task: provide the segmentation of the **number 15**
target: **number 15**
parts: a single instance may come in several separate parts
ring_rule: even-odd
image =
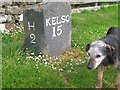
[[[61,30],[62,25],[58,26],[56,27],[58,28],[54,27],[53,28],[53,37],[60,36],[62,33],[62,28]]]

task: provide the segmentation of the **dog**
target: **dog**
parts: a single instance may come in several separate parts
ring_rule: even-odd
[[[97,88],[102,88],[102,83],[103,73],[106,69],[106,67],[110,65],[110,66],[114,66],[117,70],[117,78],[116,82],[115,87],[116,88],[119,90],[120,90],[120,28],[116,27],[111,27],[108,31],[105,37],[103,37],[103,38],[89,44],[87,44],[86,49],[86,51],[88,55],[88,61],[87,68],[90,69],[96,69],[98,66],[98,83],[96,87]]]

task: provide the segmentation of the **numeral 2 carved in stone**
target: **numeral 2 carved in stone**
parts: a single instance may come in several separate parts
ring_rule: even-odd
[[[32,23],[28,22],[28,26],[29,30],[34,31],[35,31],[35,23],[33,21]],[[32,33],[30,35],[31,43],[34,44],[37,42],[35,41],[36,39],[36,35]]]
[[[31,35],[30,33],[31,43],[35,44],[36,42],[35,43],[36,38],[35,34],[32,33]]]

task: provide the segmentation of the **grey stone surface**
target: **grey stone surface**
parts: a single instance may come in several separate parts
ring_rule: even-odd
[[[22,7],[14,6],[6,6],[6,9],[5,13],[8,14],[12,14],[13,15],[18,14],[22,14],[25,9],[25,8],[21,6]]]
[[[30,9],[25,11],[24,14],[24,19],[25,37],[25,46],[29,49],[35,51],[39,53],[46,54],[52,56],[57,56],[61,54],[65,51],[70,49],[71,47],[71,8],[69,4],[70,3],[60,2],[56,2],[52,3],[48,2],[50,3],[44,3],[43,7],[39,9]]]
[[[0,1],[0,6],[1,8],[4,4],[4,3]]]
[[[1,24],[3,22],[8,22],[12,21],[12,16],[10,15],[0,14],[0,20]]]
[[[1,14],[5,13],[5,9],[0,7],[0,14]]]

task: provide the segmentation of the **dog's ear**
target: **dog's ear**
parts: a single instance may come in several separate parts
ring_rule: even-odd
[[[85,51],[87,52],[89,49],[90,48],[90,44],[87,44],[86,47]]]
[[[108,44],[106,44],[106,48],[110,56],[111,55],[112,57],[114,50],[115,52],[115,48],[112,46]]]

